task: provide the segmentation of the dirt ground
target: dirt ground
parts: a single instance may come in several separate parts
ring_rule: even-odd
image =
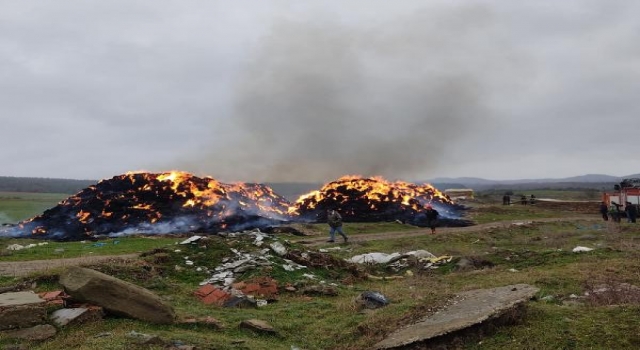
[[[39,271],[43,271],[66,266],[75,266],[88,265],[116,260],[125,260],[137,258],[138,254],[129,254],[125,255],[105,256],[94,256],[74,258],[10,262],[0,262],[0,276],[25,276],[33,272]],[[581,216],[557,218],[544,218],[529,220],[513,220],[488,223],[465,227],[443,227],[438,229],[437,234],[444,234],[456,232],[468,232],[494,228],[508,227],[513,224],[525,221],[538,222],[552,222],[582,220],[601,220],[601,218],[592,215],[590,216]],[[357,242],[388,239],[392,236],[395,238],[411,237],[429,234],[427,228],[409,231],[387,232],[376,234],[367,234],[347,233],[349,236],[349,242]],[[323,235],[315,237],[308,237],[295,241],[308,246],[315,246],[326,244],[327,236]]]

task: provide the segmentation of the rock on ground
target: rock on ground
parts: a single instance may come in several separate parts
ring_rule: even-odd
[[[103,307],[105,311],[122,316],[159,324],[172,324],[175,319],[175,313],[172,307],[155,294],[148,290],[94,270],[78,267],[69,267],[60,277],[60,282],[64,287],[66,292],[74,299]]]

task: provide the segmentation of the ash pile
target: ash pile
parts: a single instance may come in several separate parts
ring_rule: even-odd
[[[181,172],[165,173],[135,173],[116,176],[93,185],[70,197],[45,212],[10,229],[8,236],[50,239],[66,241],[139,234],[159,234],[193,232],[212,233],[269,227],[289,222],[290,218],[287,213],[290,203],[263,184],[223,184],[211,178],[202,178]]]
[[[295,202],[292,212],[298,215],[301,220],[322,222],[326,220],[327,209],[337,209],[345,221],[352,222],[373,222],[396,221],[422,227],[427,226],[428,222],[425,214],[426,206],[430,205],[440,213],[439,221],[441,226],[470,226],[474,222],[461,218],[467,208],[454,202],[441,192],[429,184],[415,184],[401,181],[391,182],[378,177],[365,178],[356,176],[346,176],[325,185],[319,190],[312,192],[302,197]]]

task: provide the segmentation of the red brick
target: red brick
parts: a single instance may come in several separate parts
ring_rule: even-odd
[[[222,305],[223,302],[231,296],[231,295],[221,290],[217,289],[216,290],[208,295],[202,299],[203,303],[207,304],[207,305],[211,304]]]
[[[39,296],[43,299],[49,301],[59,298],[61,298],[64,296],[63,291],[59,290],[58,291],[44,292],[38,293]]]
[[[210,294],[211,293],[217,289],[212,285],[210,284],[206,284],[200,288],[195,292],[193,293],[197,296],[201,298],[203,298]]]
[[[245,288],[242,289],[242,292],[246,294],[251,294],[256,291],[260,290],[260,285],[255,283],[249,283],[251,284],[247,284]]]
[[[241,290],[246,287],[246,283],[244,282],[239,282],[232,285],[232,286],[234,289]]]

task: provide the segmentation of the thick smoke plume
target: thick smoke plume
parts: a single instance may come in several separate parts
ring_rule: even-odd
[[[415,179],[416,175],[431,174],[448,156],[448,150],[480,125],[487,125],[489,114],[483,102],[490,86],[492,73],[506,68],[504,50],[491,43],[499,37],[497,29],[490,20],[491,14],[481,7],[468,7],[442,12],[423,12],[372,26],[345,26],[338,23],[319,20],[311,22],[282,21],[276,24],[253,57],[248,60],[247,68],[236,88],[233,133],[216,130],[217,144],[226,133],[225,148],[216,147],[207,158],[189,164],[189,168],[224,178],[230,177],[238,179],[238,173],[252,181],[324,181],[337,178],[344,174],[379,175],[390,178]]]

